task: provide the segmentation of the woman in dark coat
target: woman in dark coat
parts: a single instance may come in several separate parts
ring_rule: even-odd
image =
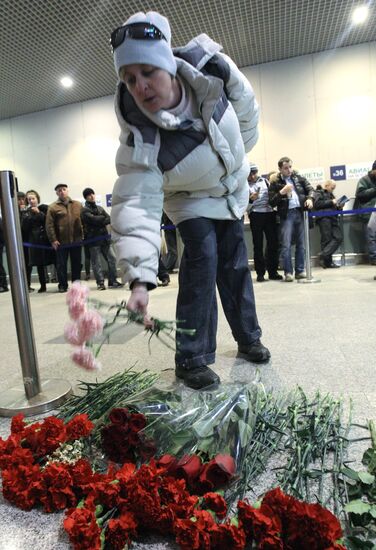
[[[48,206],[44,204],[40,204],[40,195],[35,191],[31,190],[26,193],[26,198],[28,207],[23,216],[22,221],[22,230],[25,240],[34,245],[41,245],[48,246],[48,248],[29,247],[29,266],[36,266],[37,268],[40,285],[39,293],[46,292],[46,285],[45,266],[56,263],[54,251],[50,247],[50,244],[45,231],[45,223]]]

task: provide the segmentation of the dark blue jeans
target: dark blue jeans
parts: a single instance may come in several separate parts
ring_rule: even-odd
[[[72,281],[78,280],[80,279],[82,263],[81,262],[81,246],[75,246],[70,248],[58,248],[56,251],[56,268],[58,280],[58,287],[64,289],[68,288],[67,269],[68,257],[70,257],[71,269],[71,277]]]
[[[106,241],[102,241],[99,245],[90,247],[90,254],[91,262],[93,270],[97,284],[104,283],[104,274],[102,265],[101,260],[102,256],[107,265],[108,277],[108,282],[111,286],[116,280],[117,275],[116,266],[116,258],[115,254],[112,249],[111,244],[107,239]]]
[[[242,220],[231,221],[199,218],[185,221],[177,225],[184,244],[184,249],[179,272],[179,289],[177,301],[176,317],[182,328],[196,329],[195,335],[176,334],[176,365],[189,367],[213,364],[215,360],[217,324],[217,312],[216,289],[217,285],[224,312],[235,340],[242,345],[251,344],[261,336],[261,330],[258,323],[251,277],[248,266],[248,255],[244,237]]]
[[[293,268],[291,254],[292,242],[294,238],[295,244],[295,273],[297,274],[304,271],[305,248],[304,243],[304,231],[303,214],[300,208],[295,209],[289,209],[287,215],[287,219],[281,219],[281,242],[284,273],[293,274]]]

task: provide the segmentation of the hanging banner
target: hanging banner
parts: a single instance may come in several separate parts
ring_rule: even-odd
[[[322,184],[325,180],[325,173],[324,168],[320,167],[316,168],[311,168],[301,169],[298,171],[300,175],[306,178],[311,185]]]
[[[346,167],[347,179],[350,180],[358,180],[362,177],[366,175],[367,175],[368,171],[371,170],[372,165],[372,161],[368,161],[370,162],[366,162],[351,164],[347,164]]]
[[[111,207],[112,205],[112,194],[106,194],[106,205],[107,207]]]

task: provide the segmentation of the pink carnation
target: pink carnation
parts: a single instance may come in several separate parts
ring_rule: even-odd
[[[77,323],[81,341],[89,341],[97,335],[101,334],[103,327],[103,319],[99,313],[95,310],[87,310],[84,314],[79,317],[76,322]]]
[[[101,366],[99,362],[97,362],[94,356],[88,348],[82,347],[73,352],[71,356],[73,362],[84,369],[89,371],[100,370]]]
[[[82,336],[80,329],[79,331],[79,326],[77,322],[71,322],[66,325],[64,330],[64,334],[66,341],[75,346],[80,346],[84,344],[85,340]]]
[[[69,310],[69,314],[72,319],[78,319],[86,310],[86,305],[87,297],[89,293],[89,288],[81,284],[80,281],[74,281],[72,285],[67,294],[66,301],[68,305]]]

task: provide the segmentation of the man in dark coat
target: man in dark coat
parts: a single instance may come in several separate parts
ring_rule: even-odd
[[[108,269],[108,288],[121,288],[123,285],[115,279],[117,275],[116,268],[116,257],[111,247],[111,243],[107,229],[110,223],[110,216],[101,206],[96,205],[95,193],[92,188],[84,188],[83,195],[86,201],[81,214],[85,238],[86,240],[95,239],[94,242],[88,243],[92,267],[96,280],[98,290],[105,290],[104,278],[104,274],[101,261],[101,255],[106,262]]]
[[[277,212],[280,218],[282,252],[285,282],[293,282],[293,269],[291,255],[291,249],[293,240],[295,240],[295,279],[302,279],[306,278],[305,267],[305,257],[304,234],[303,212],[304,208],[312,209],[313,205],[314,189],[307,180],[296,172],[292,170],[292,160],[287,157],[282,157],[278,162],[279,173],[275,177],[270,179],[269,196],[269,202],[272,207],[277,207]]]

